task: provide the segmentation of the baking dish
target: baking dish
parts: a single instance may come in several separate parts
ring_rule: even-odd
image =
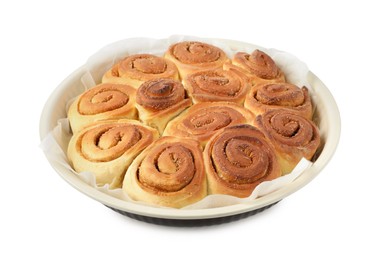
[[[340,117],[338,108],[332,95],[328,89],[318,77],[309,71],[307,75],[307,79],[309,86],[313,91],[313,101],[316,106],[315,114],[314,118],[319,126],[323,143],[322,149],[320,149],[312,166],[303,172],[296,180],[282,188],[262,197],[258,198],[251,203],[239,204],[221,207],[206,209],[192,209],[182,210],[166,208],[153,207],[122,200],[104,193],[96,189],[79,179],[76,175],[69,171],[61,164],[51,160],[47,157],[52,167],[62,178],[79,191],[121,214],[140,220],[152,223],[166,225],[184,226],[205,225],[223,223],[228,222],[252,215],[262,211],[268,208],[300,189],[314,179],[322,170],[332,157],[339,142],[340,130]],[[52,130],[56,126],[59,119],[66,117],[66,110],[67,102],[83,91],[83,86],[84,75],[89,74],[89,67],[85,65],[77,69],[64,80],[53,92],[48,99],[41,114],[40,123],[40,137],[42,141]],[[213,39],[213,41],[218,41],[230,46],[231,50],[248,49],[249,44],[231,40]],[[102,71],[104,64],[97,64],[91,71]],[[97,78],[95,75],[94,79],[96,82]],[[110,49],[110,45],[105,49]]]

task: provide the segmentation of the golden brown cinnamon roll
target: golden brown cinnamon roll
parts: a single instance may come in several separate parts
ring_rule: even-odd
[[[203,102],[194,105],[174,119],[170,121],[164,131],[163,135],[176,136],[182,138],[192,138],[198,140],[204,148],[206,143],[215,132],[225,127],[240,124],[246,124],[244,123],[252,124],[254,120],[254,117],[252,113],[238,104],[230,102]]]
[[[125,172],[132,161],[142,150],[159,137],[157,130],[146,126],[135,120],[121,119],[123,120],[113,120],[97,122],[90,125],[78,132],[74,134],[69,143],[67,154],[70,163],[77,172],[91,172],[95,175],[97,185],[101,185],[109,184],[111,189],[121,187]]]
[[[174,63],[164,58],[149,54],[135,54],[137,55],[132,55],[125,58],[116,64],[108,71],[104,75],[102,79],[102,83],[108,83],[127,84],[137,88],[144,82],[150,80],[161,78],[167,78],[178,79],[179,77],[177,68]]]
[[[318,129],[315,124],[311,121],[294,113],[294,111],[283,109],[269,111],[261,115],[256,118],[256,124],[258,127],[266,136],[270,140],[274,147],[283,172],[285,174],[290,173],[303,157],[309,160],[312,158],[319,146],[320,142],[320,137]]]
[[[312,117],[312,106],[311,99],[308,92],[308,89],[305,87],[300,88],[295,85],[287,83],[263,83],[265,84],[260,84],[252,88],[248,93],[245,100],[244,106],[256,115],[262,114],[267,111],[275,109],[284,108],[292,109],[296,113],[306,118],[311,119]]]
[[[215,46],[208,44],[200,42],[194,41],[184,41],[171,45],[167,51],[164,57],[170,60],[175,63],[179,70],[180,75],[183,80],[187,75],[199,70],[204,70],[211,69],[222,68],[224,62],[228,60],[226,54],[219,48]]]
[[[136,106],[139,112],[139,117],[141,121],[148,125],[157,128],[161,134],[162,133],[168,121],[175,117],[192,104],[191,100],[187,98],[185,90],[181,82],[171,79],[158,79],[145,82],[137,89]]]
[[[215,69],[213,70],[206,70],[197,72],[190,74],[183,80],[184,86],[187,90],[194,104],[195,103],[210,101],[229,101],[242,104],[249,89],[250,85],[248,78],[242,73],[232,70]]]
[[[208,183],[208,190],[210,194],[226,194],[238,197],[246,197],[250,196],[256,186],[265,181],[269,181],[281,176],[281,170],[272,146],[268,142],[263,133],[251,125],[244,124],[225,128],[214,135],[207,144],[203,152]]]
[[[172,137],[162,137],[148,147],[133,161],[126,174],[123,184],[123,189],[132,199],[157,205],[178,208],[183,207],[198,201],[205,197],[207,193],[206,180],[202,155],[202,150],[198,142],[194,140]]]
[[[108,119],[123,119],[121,118],[133,119],[137,119],[137,111],[135,107],[135,102],[136,90],[129,85],[111,84],[105,83],[107,84],[100,84],[88,90],[77,97],[68,110],[68,117],[72,130],[74,133],[80,130],[87,125],[96,121]]]
[[[251,54],[243,52],[239,52],[235,54],[231,62],[224,63],[224,69],[232,69],[230,68],[238,69],[249,77],[250,81],[254,85],[264,82],[270,83],[271,82],[285,82],[284,74],[269,55],[260,50],[256,50]]]

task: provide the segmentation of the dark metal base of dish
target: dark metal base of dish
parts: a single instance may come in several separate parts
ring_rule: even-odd
[[[279,202],[274,203],[266,206],[255,210],[234,215],[222,217],[215,218],[201,219],[172,219],[158,218],[139,215],[123,211],[110,207],[109,208],[125,216],[141,221],[153,224],[168,226],[187,227],[205,226],[222,224],[243,219],[261,212],[269,208],[278,203]]]

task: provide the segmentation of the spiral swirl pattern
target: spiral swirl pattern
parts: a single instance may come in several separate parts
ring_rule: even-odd
[[[183,100],[185,97],[185,91],[183,85],[178,81],[170,79],[159,79],[157,80],[147,81],[138,88],[136,100],[138,104],[149,110],[162,110],[172,106]]]
[[[136,90],[128,85],[113,84],[103,83],[105,84],[100,84],[88,90],[78,97],[75,100],[69,108],[68,115],[71,127],[74,133],[80,130],[84,127],[96,121],[107,119],[118,119],[122,118],[135,119],[137,114],[135,106],[135,102]]]
[[[244,106],[257,115],[262,114],[266,111],[276,109],[283,108],[293,109],[296,113],[309,119],[313,118],[312,117],[312,105],[310,97],[307,88],[305,87],[300,88],[295,85],[288,83],[264,83],[252,88],[246,98]]]
[[[137,200],[154,203],[165,206],[177,207],[181,207],[194,202],[206,196],[206,182],[201,148],[195,140],[180,139],[173,137],[162,137],[149,147],[140,155],[136,159],[128,170],[123,186],[130,197]]]
[[[263,79],[274,79],[278,77],[282,73],[278,67],[271,57],[262,51],[256,50],[251,54],[246,53],[242,52],[238,52],[233,59],[233,64],[237,64],[248,72],[257,76]]]
[[[184,188],[192,180],[195,173],[195,165],[193,159],[192,152],[181,144],[173,144],[175,145],[167,146],[164,148],[154,149],[152,153],[148,155],[142,162],[141,167],[145,169],[144,171],[139,171],[138,178],[142,184],[161,191],[170,192],[175,192]]]
[[[131,72],[129,71],[134,71],[134,73],[153,74],[162,74],[167,70],[168,66],[168,62],[163,58],[152,55],[146,54],[136,54],[138,55],[133,55],[127,58],[120,63],[118,71],[118,75],[125,75]]]
[[[283,173],[289,173],[296,165],[300,160],[303,157],[310,160],[320,145],[320,137],[318,129],[313,122],[301,116],[294,113],[292,110],[280,109],[269,111],[258,117],[256,120],[258,126],[266,136],[273,144],[282,167]]]
[[[214,69],[222,67],[223,63],[228,59],[225,53],[219,48],[215,46],[205,43],[194,41],[184,41],[171,45],[167,51],[165,55],[166,58],[174,62],[178,68],[182,79],[187,75],[197,70],[204,69],[202,70],[210,69]]]
[[[92,115],[102,113],[109,111],[118,109],[128,104],[130,97],[131,89],[123,85],[119,85],[103,84],[96,87],[90,89],[81,96],[78,103],[78,110],[80,114],[85,115]]]
[[[137,127],[133,125],[112,125],[101,125],[86,132],[81,136],[79,140],[80,150],[83,156],[88,160],[94,162],[104,162],[114,160],[122,155],[126,151],[136,144],[142,138],[141,133]]]
[[[181,82],[171,79],[158,79],[145,82],[139,87],[136,100],[137,102],[136,106],[139,112],[139,118],[146,124],[158,129],[162,134],[168,122],[192,104],[192,101],[186,97],[186,92]]]
[[[176,65],[172,62],[164,58],[149,54],[135,54],[137,55],[132,55],[125,58],[116,64],[107,72],[105,74],[102,79],[102,82],[108,82],[124,84],[128,84],[136,88],[137,88],[144,82],[150,80],[161,78],[167,78],[178,79],[178,71]]]
[[[137,155],[141,151],[156,139],[158,138],[158,132],[151,128],[143,125],[137,121],[131,120],[109,120],[111,121],[98,122],[88,126],[74,135],[69,143],[68,152],[68,157],[72,164],[74,169],[79,172],[84,171],[90,171],[95,173],[98,185],[110,184],[113,187],[120,187],[125,172],[132,161]]]
[[[227,71],[222,69],[217,69],[215,70],[209,70],[197,72],[192,74],[188,75],[184,81],[184,87],[188,90],[189,94],[192,98],[194,103],[209,101],[231,101],[241,103],[243,103],[246,94],[250,86],[248,79],[243,75],[236,73],[232,70]]]
[[[245,124],[228,127],[217,133],[207,144],[204,151],[204,158],[206,166],[207,175],[210,192],[213,194],[227,194],[239,197],[245,197],[249,196],[257,185],[264,181],[274,179],[282,175],[273,149],[259,130],[250,125]]]
[[[223,66],[224,70],[237,70],[244,74],[248,77],[251,84],[255,86],[260,83],[281,82],[285,82],[285,76],[282,70],[279,68],[271,57],[262,51],[256,50],[251,54],[243,52],[239,52],[234,55],[231,62],[225,62]]]
[[[193,138],[201,142],[204,147],[206,143],[215,132],[225,127],[238,124],[251,123],[254,121],[254,117],[251,112],[235,103],[229,102],[205,102],[196,104],[176,118],[171,121],[167,126],[164,132],[164,135]]]
[[[270,105],[285,106],[292,107],[296,107],[302,105],[304,101],[304,94],[302,90],[296,86],[291,84],[284,83],[280,84],[266,84],[257,89],[254,98],[263,104]]]
[[[218,60],[222,55],[223,51],[216,47],[205,43],[193,41],[189,41],[187,42],[183,42],[176,44],[171,47],[173,55],[177,58],[176,59],[183,63],[189,64],[200,63],[205,63],[214,62]]]

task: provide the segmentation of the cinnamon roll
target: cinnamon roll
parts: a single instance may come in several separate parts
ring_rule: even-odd
[[[121,187],[125,172],[132,161],[141,151],[158,138],[159,135],[156,129],[145,126],[138,121],[123,119],[121,120],[113,120],[97,122],[91,124],[80,131],[74,134],[69,143],[67,153],[69,161],[75,171],[80,172],[91,172],[95,175],[97,185],[102,186],[106,184],[110,185],[110,188],[117,188]]]
[[[207,144],[203,152],[208,184],[208,192],[211,194],[225,194],[240,197],[246,197],[250,196],[256,186],[265,181],[269,181],[281,176],[281,170],[273,148],[268,142],[264,135],[256,128],[250,125],[243,124],[225,128],[215,134]]]
[[[260,84],[252,88],[247,95],[244,104],[245,107],[251,111],[256,115],[262,114],[267,111],[270,110],[282,108],[287,108],[292,110],[296,113],[306,118],[311,119],[312,117],[312,106],[311,99],[309,95],[308,89],[305,87],[300,88],[295,85],[287,83],[263,83],[265,84]]]
[[[184,41],[171,45],[167,51],[164,57],[170,60],[175,63],[179,70],[180,75],[183,80],[187,75],[199,70],[222,68],[224,62],[228,60],[227,55],[219,48],[215,46],[208,44],[200,42],[194,41]]]
[[[264,82],[270,83],[273,82],[285,82],[284,74],[276,64],[272,58],[261,50],[256,50],[251,54],[243,52],[239,52],[235,54],[231,62],[224,63],[224,69],[238,69],[249,77],[252,84],[255,85]]]
[[[269,111],[257,117],[255,123],[258,127],[272,143],[274,147],[283,172],[285,174],[290,173],[293,169],[303,157],[310,160],[318,149],[320,142],[320,137],[318,129],[312,121],[294,113],[294,111],[283,109]]]
[[[249,89],[250,85],[248,78],[242,73],[232,70],[215,69],[213,70],[208,70],[200,71],[190,74],[183,80],[184,86],[187,90],[194,103],[209,101],[229,101],[242,104]]]
[[[88,90],[77,97],[68,110],[68,117],[72,130],[74,133],[80,130],[87,125],[96,121],[108,119],[123,119],[121,118],[133,119],[137,119],[137,111],[135,107],[135,102],[136,90],[129,85],[113,84],[104,83],[106,84],[100,84]]]
[[[140,120],[148,125],[157,128],[161,134],[162,133],[168,121],[175,117],[192,104],[191,100],[187,98],[185,90],[181,82],[171,79],[157,79],[155,80],[147,81],[140,86],[137,91],[136,102],[136,106],[138,110]]]
[[[198,140],[204,148],[206,143],[211,137],[217,131],[225,127],[240,124],[246,124],[244,123],[252,124],[254,120],[254,117],[252,113],[238,104],[230,102],[203,102],[194,105],[185,111],[177,117],[169,122],[163,134],[163,135],[176,136],[182,138],[192,138]]]
[[[108,83],[127,84],[137,88],[144,82],[150,80],[161,78],[167,78],[178,79],[179,77],[177,68],[174,63],[164,58],[149,54],[135,54],[127,57],[117,63],[109,70],[103,75],[102,82],[104,83]]]
[[[168,137],[162,137],[144,150],[133,162],[130,166],[126,174],[123,184],[123,190],[134,200],[145,202],[156,205],[178,208],[180,208],[199,201],[207,195],[206,179],[205,174],[201,147],[197,141],[190,139],[186,139],[166,136]]]

